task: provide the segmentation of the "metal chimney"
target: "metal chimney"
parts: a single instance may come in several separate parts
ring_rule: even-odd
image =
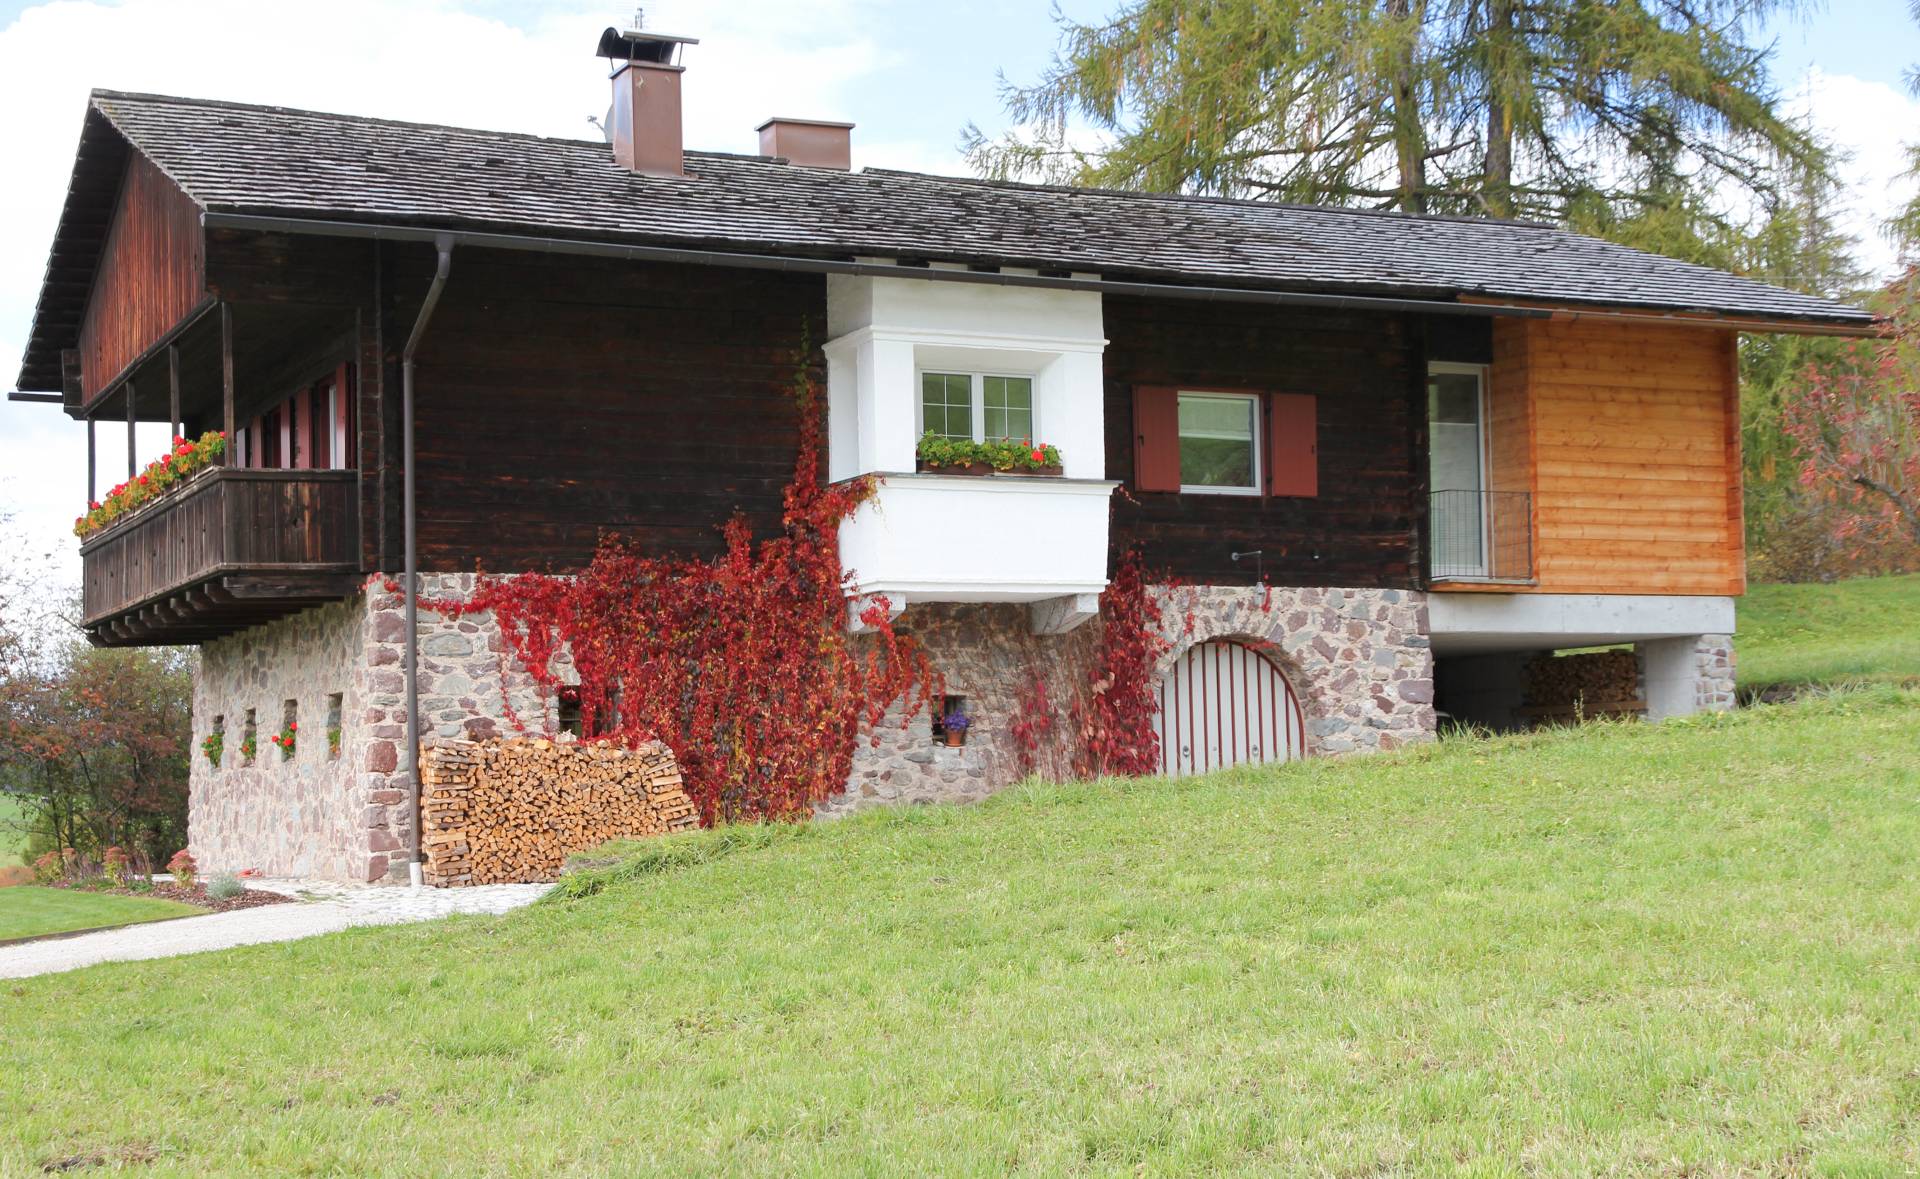
[[[634,171],[650,175],[685,176],[682,123],[681,76],[685,69],[678,61],[682,45],[697,44],[697,39],[646,31],[642,28],[644,13],[636,10],[633,27],[624,31],[609,27],[601,35],[596,55],[611,60],[612,105],[605,130],[618,163]]]

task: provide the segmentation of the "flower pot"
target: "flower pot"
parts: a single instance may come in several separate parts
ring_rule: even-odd
[[[916,460],[917,471],[945,475],[970,476],[984,476],[994,473],[990,465],[983,462],[977,462],[955,466],[946,466],[930,464],[924,460]]]
[[[949,728],[944,730],[945,743],[947,747],[956,748],[964,746],[966,737],[966,730]]]

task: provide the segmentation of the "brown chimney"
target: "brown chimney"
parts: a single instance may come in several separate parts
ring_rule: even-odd
[[[775,117],[769,119],[758,127],[761,155],[786,158],[793,165],[850,171],[850,133],[854,123]]]
[[[634,171],[651,175],[684,176],[681,95],[681,75],[685,68],[676,61],[682,45],[698,43],[697,39],[641,31],[641,14],[636,13],[635,28],[623,32],[610,27],[602,33],[597,54],[613,61],[611,107],[605,130],[618,163]]]

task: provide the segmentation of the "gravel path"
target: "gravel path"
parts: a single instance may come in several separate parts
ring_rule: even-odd
[[[249,880],[249,887],[264,888],[301,898],[308,903],[276,905],[154,923],[0,948],[0,978],[14,978],[70,970],[106,961],[159,958],[258,943],[294,940],[362,925],[381,925],[425,921],[461,913],[500,914],[533,902],[552,885],[492,885],[453,889],[342,885],[288,880]]]

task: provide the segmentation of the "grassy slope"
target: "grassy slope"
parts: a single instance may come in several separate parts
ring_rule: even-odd
[[[28,886],[0,889],[0,940],[156,920],[201,912],[196,908],[166,900],[118,896]]]
[[[680,866],[510,916],[387,929],[27,980],[0,989],[8,1058],[0,1084],[0,1173],[75,1154],[155,1158],[149,1174],[332,1173],[1190,1174],[1198,1170],[1527,1174],[1792,1172],[1907,1173],[1920,1163],[1920,756],[1920,693],[1880,690],[1701,720],[1565,731],[1206,778],[1015,789],[977,807],[899,809],[833,824],[736,835],[734,854],[696,863],[712,832],[663,845]]]
[[[1737,648],[1738,677],[1743,687],[1865,679],[1894,682],[1920,680],[1920,574],[1851,580],[1832,584],[1752,585],[1739,605]]]

